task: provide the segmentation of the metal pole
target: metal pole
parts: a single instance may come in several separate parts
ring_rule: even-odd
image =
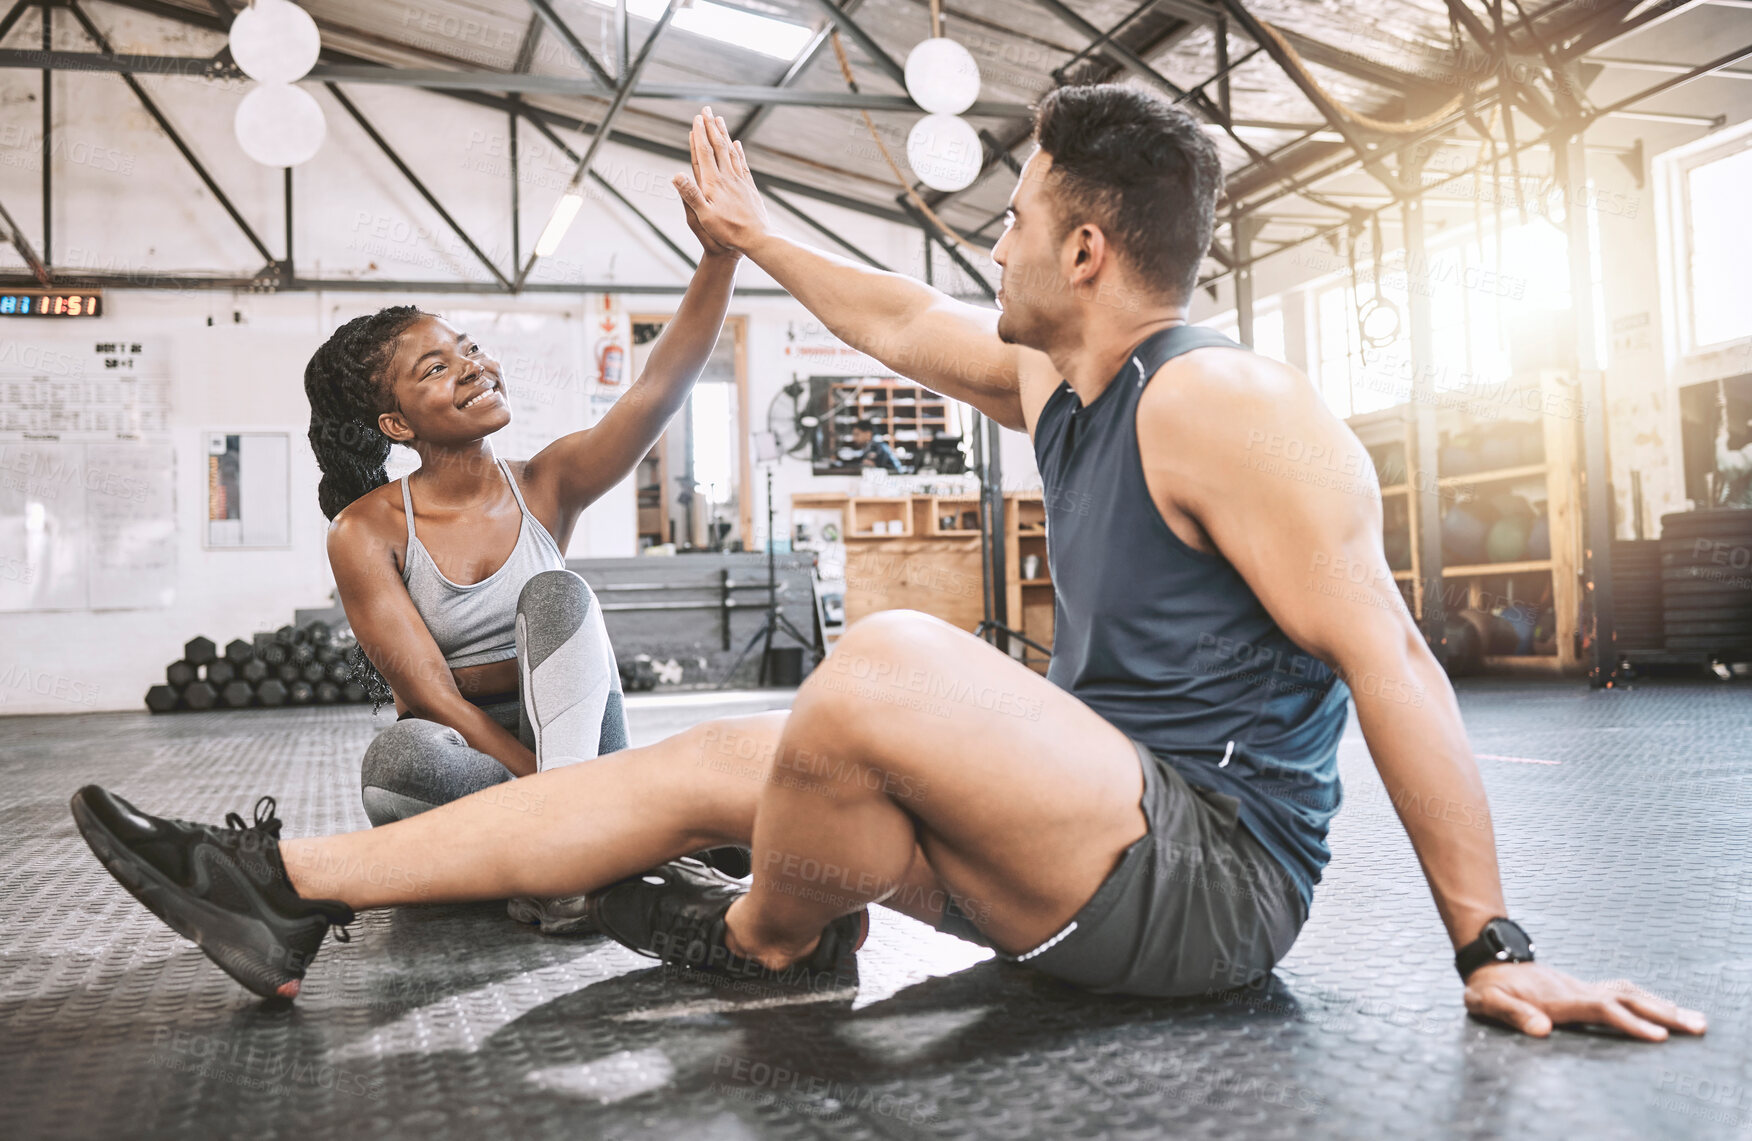
[[[1260,222],[1251,216],[1234,218],[1231,224],[1234,244],[1235,272],[1235,295],[1239,341],[1251,349],[1255,344],[1254,309],[1254,283],[1252,265],[1252,243],[1260,228]]]
[[[52,177],[51,144],[52,122],[51,112],[52,100],[52,71],[46,67],[41,71],[42,105],[41,174],[42,246],[42,259],[45,265],[52,265]],[[42,21],[41,36],[42,50],[47,53],[53,50],[52,35],[51,7],[48,0],[44,0],[41,17]]]
[[[1438,463],[1438,406],[1436,398],[1431,306],[1427,291],[1418,288],[1411,275],[1428,270],[1423,199],[1413,196],[1403,204],[1403,225],[1406,248],[1409,344],[1413,371],[1412,399],[1409,407],[1414,433],[1408,494],[1416,497],[1418,527],[1412,541],[1417,545],[1421,598],[1418,617],[1420,629],[1439,662],[1446,660],[1443,558]],[[1422,163],[1402,158],[1398,169],[1402,182],[1417,184]]]
[[[1572,135],[1561,135],[1553,142],[1558,174],[1565,191],[1565,219],[1569,252],[1570,293],[1575,343],[1575,382],[1582,404],[1582,454],[1585,486],[1583,596],[1584,647],[1589,651],[1589,684],[1595,688],[1610,686],[1616,680],[1618,664],[1611,559],[1613,532],[1603,363],[1598,359],[1594,305],[1592,234],[1589,227],[1587,177],[1582,130]]]

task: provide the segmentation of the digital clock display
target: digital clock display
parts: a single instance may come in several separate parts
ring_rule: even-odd
[[[102,295],[98,292],[53,292],[47,291],[17,292],[0,292],[0,317],[98,317],[102,315]]]

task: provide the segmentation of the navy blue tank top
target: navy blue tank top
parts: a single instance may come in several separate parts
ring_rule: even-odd
[[[1147,488],[1137,436],[1136,411],[1145,386],[1166,360],[1203,347],[1241,347],[1224,336],[1199,326],[1175,326],[1142,341],[1106,389],[1085,407],[1067,381],[1050,396],[1038,419],[1034,442],[1047,518],[1048,561],[1055,590],[1054,640],[1048,678],[1174,767],[1189,784],[1236,799],[1238,819],[1294,879],[1306,905],[1329,857],[1327,825],[1341,802],[1335,752],[1346,721],[1348,690],[1328,666],[1304,652],[1285,635],[1235,568],[1219,554],[1202,552],[1184,543],[1164,521]]]

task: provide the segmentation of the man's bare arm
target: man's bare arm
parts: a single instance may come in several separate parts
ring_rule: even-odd
[[[960,302],[910,277],[874,269],[774,234],[741,147],[730,140],[721,120],[708,114],[696,117],[690,140],[698,182],[677,175],[676,187],[703,227],[718,241],[745,254],[822,321],[836,337],[894,370],[944,395],[964,401],[1006,427],[1028,432],[1059,378],[1049,359],[1038,351],[1002,342],[996,334],[997,311]]]
[[[1378,484],[1361,445],[1297,372],[1251,354],[1211,348],[1173,360],[1147,391],[1139,412],[1140,442],[1149,485],[1195,522],[1238,570],[1291,641],[1327,663],[1349,684],[1369,750],[1412,844],[1454,947],[1474,941],[1487,921],[1506,914],[1487,799],[1450,686],[1404,607],[1383,554]],[[1603,1023],[1644,1039],[1665,1039],[1668,1029],[1701,1033],[1702,1017],[1625,984],[1584,984],[1539,963],[1482,966],[1469,977],[1467,1009],[1540,1036],[1557,1023]]]

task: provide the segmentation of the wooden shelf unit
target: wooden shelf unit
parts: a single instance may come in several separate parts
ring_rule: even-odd
[[[1514,580],[1531,578],[1549,585],[1555,653],[1482,656],[1486,671],[1538,674],[1578,673],[1583,667],[1577,637],[1580,614],[1582,553],[1579,527],[1583,502],[1577,463],[1576,421],[1548,414],[1538,418],[1544,462],[1514,464],[1458,474],[1412,470],[1416,459],[1414,410],[1408,404],[1351,418],[1347,423],[1373,455],[1395,457],[1385,464],[1377,462],[1378,475],[1390,481],[1381,488],[1386,527],[1405,527],[1410,567],[1393,567],[1393,576],[1414,615],[1421,612],[1425,581],[1417,538],[1424,521],[1417,488],[1429,486],[1432,475],[1444,511],[1483,488],[1489,496],[1513,484],[1542,483],[1551,548],[1549,558],[1443,566],[1443,595],[1445,614],[1468,608],[1489,610],[1509,600],[1535,602],[1534,592],[1521,596]],[[1580,407],[1566,374],[1548,368],[1526,384],[1560,400],[1539,400],[1534,407]],[[1438,413],[1442,431],[1467,427],[1487,434],[1492,420],[1467,423],[1454,408]],[[1485,584],[1495,578],[1508,580],[1505,592],[1487,594]],[[1506,402],[1492,411],[1508,411],[1513,406]],[[1440,518],[1427,521],[1428,526],[1441,527]]]
[[[971,632],[984,618],[984,593],[978,529],[940,528],[940,515],[978,509],[977,497],[915,496],[885,498],[809,493],[792,495],[791,508],[823,509],[842,505],[845,512],[846,575],[845,610],[847,627],[871,613],[889,609],[918,609]],[[1044,504],[1038,493],[1015,493],[1005,496],[1005,594],[1010,626],[1045,646],[1052,645],[1053,589],[1046,557]],[[859,525],[880,519],[905,519],[908,529],[898,534],[870,532]],[[1038,553],[1041,563],[1037,578],[1021,579],[1021,557]],[[1030,650],[1021,660],[1041,673],[1049,660]]]
[[[926,444],[939,435],[951,435],[950,400],[913,383],[895,378],[866,377],[834,381],[830,388],[831,406],[835,410],[825,427],[825,455],[837,457],[838,449],[851,440],[854,427],[859,420],[871,420],[901,460],[915,471]],[[844,469],[855,474],[858,468]]]
[[[642,551],[649,546],[660,545],[669,541],[669,482],[665,451],[668,439],[666,434],[637,465],[635,476],[637,519],[636,549]]]

